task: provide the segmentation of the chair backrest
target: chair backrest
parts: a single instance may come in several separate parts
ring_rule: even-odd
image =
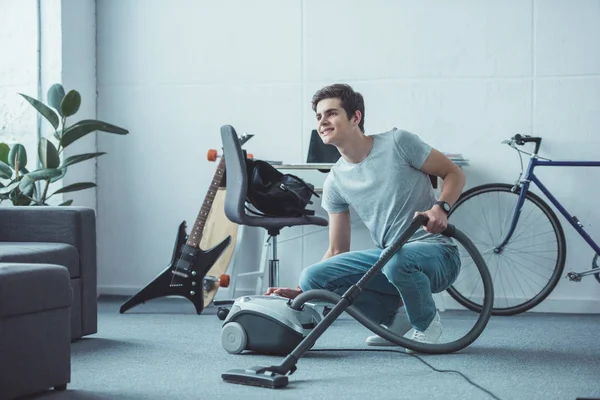
[[[225,157],[226,177],[226,196],[224,206],[225,213],[228,219],[238,224],[244,224],[246,214],[245,209],[245,205],[248,182],[246,162],[239,140],[238,136],[234,128],[228,124],[221,127],[221,134],[223,146],[223,157]]]

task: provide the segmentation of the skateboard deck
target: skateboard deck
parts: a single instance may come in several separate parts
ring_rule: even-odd
[[[204,278],[203,287],[204,305],[205,307],[211,304],[220,286],[227,287],[229,284],[229,276],[225,275],[233,255],[236,245],[239,225],[230,221],[226,216],[224,210],[224,205],[226,190],[223,186],[217,192],[207,219],[202,239],[200,243],[200,249],[206,249],[211,248],[220,242],[228,236],[231,236],[231,242],[209,270]]]

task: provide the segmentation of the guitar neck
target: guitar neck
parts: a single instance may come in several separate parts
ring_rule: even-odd
[[[218,190],[221,185],[225,171],[225,160],[222,156],[221,159],[216,170],[205,198],[194,225],[188,237],[186,244],[194,248],[198,248],[202,239],[204,227],[206,222],[214,200]]]

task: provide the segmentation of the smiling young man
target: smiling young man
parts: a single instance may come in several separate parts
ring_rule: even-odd
[[[367,284],[365,289],[354,303],[363,313],[400,336],[404,336],[412,330],[411,339],[419,342],[438,343],[443,327],[432,295],[446,289],[454,282],[460,270],[460,260],[457,247],[452,240],[440,234],[447,227],[447,214],[462,192],[465,182],[464,173],[445,156],[412,133],[395,128],[380,134],[366,135],[364,131],[365,108],[362,95],[345,84],[335,84],[321,89],[313,96],[312,107],[316,114],[319,134],[325,144],[334,145],[342,155],[331,170],[324,183],[322,205],[329,215],[329,247],[321,262],[305,268],[302,272],[298,288],[270,288],[266,293],[292,298],[309,289],[326,289],[341,295],[352,285],[356,283],[379,258],[382,251],[393,243],[409,225],[416,214],[427,215],[429,222],[423,229],[419,229],[410,239]],[[350,206],[354,209],[369,231],[376,247],[369,250],[351,252]],[[440,176],[444,182],[441,196],[437,200],[428,175]],[[369,345],[394,345],[380,337],[372,336],[366,339]]]

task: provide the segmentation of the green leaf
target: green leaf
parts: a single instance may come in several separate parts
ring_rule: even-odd
[[[31,172],[24,176],[19,183],[19,189],[23,192],[27,192],[30,188],[30,187],[35,181],[42,180],[50,179],[56,176],[58,176],[63,172],[59,169],[41,169]]]
[[[60,158],[57,150],[53,143],[49,141],[45,138],[41,138],[38,147],[38,153],[41,163],[44,168],[58,168],[60,164]]]
[[[19,185],[19,182],[14,182],[9,185],[0,189],[0,195],[5,195],[9,193]]]
[[[0,143],[0,161],[5,162],[3,163],[8,163],[8,155],[10,151],[10,147],[5,143]]]
[[[61,167],[66,167],[86,160],[106,154],[105,152],[98,152],[94,153],[88,153],[67,157],[69,158],[65,159]]]
[[[68,200],[58,205],[61,206],[68,206],[72,204],[73,202],[72,198],[71,200]]]
[[[57,83],[57,84],[52,85],[48,91],[48,104],[59,112],[62,117],[61,103],[65,95],[65,90],[61,84]]]
[[[12,170],[9,165],[2,161],[0,161],[0,178],[7,179],[11,179],[12,175]]]
[[[24,192],[30,190],[31,186],[33,185],[35,181],[27,176],[24,176],[18,183],[18,189]]]
[[[66,117],[74,115],[78,111],[81,104],[81,97],[80,93],[75,90],[70,90],[62,100],[60,107],[63,116]]]
[[[59,124],[59,118],[55,111],[39,101],[19,92],[19,94],[23,97],[41,114],[50,122],[55,129],[57,129]]]
[[[64,148],[88,134],[97,130],[112,133],[125,135],[129,133],[129,131],[114,125],[101,121],[89,119],[80,121],[66,129],[63,133],[61,143]]]
[[[42,169],[39,169],[29,173],[24,176],[36,181],[39,180],[51,179],[51,178],[59,175],[63,172],[59,169],[51,168],[46,168]]]
[[[77,183],[66,186],[60,189],[59,189],[52,194],[52,196],[56,194],[63,193],[72,192],[86,189],[95,187],[97,186],[95,183],[91,182],[83,182],[81,183]]]
[[[19,170],[22,170],[27,164],[27,155],[26,150],[24,146],[20,144],[15,144],[10,150],[8,157],[8,163],[12,168],[16,170],[16,165],[15,161],[18,161]]]
[[[65,167],[60,167],[62,168],[58,168],[61,170],[61,174],[52,178],[51,178],[50,182],[53,183],[63,178],[67,171],[67,168]]]

